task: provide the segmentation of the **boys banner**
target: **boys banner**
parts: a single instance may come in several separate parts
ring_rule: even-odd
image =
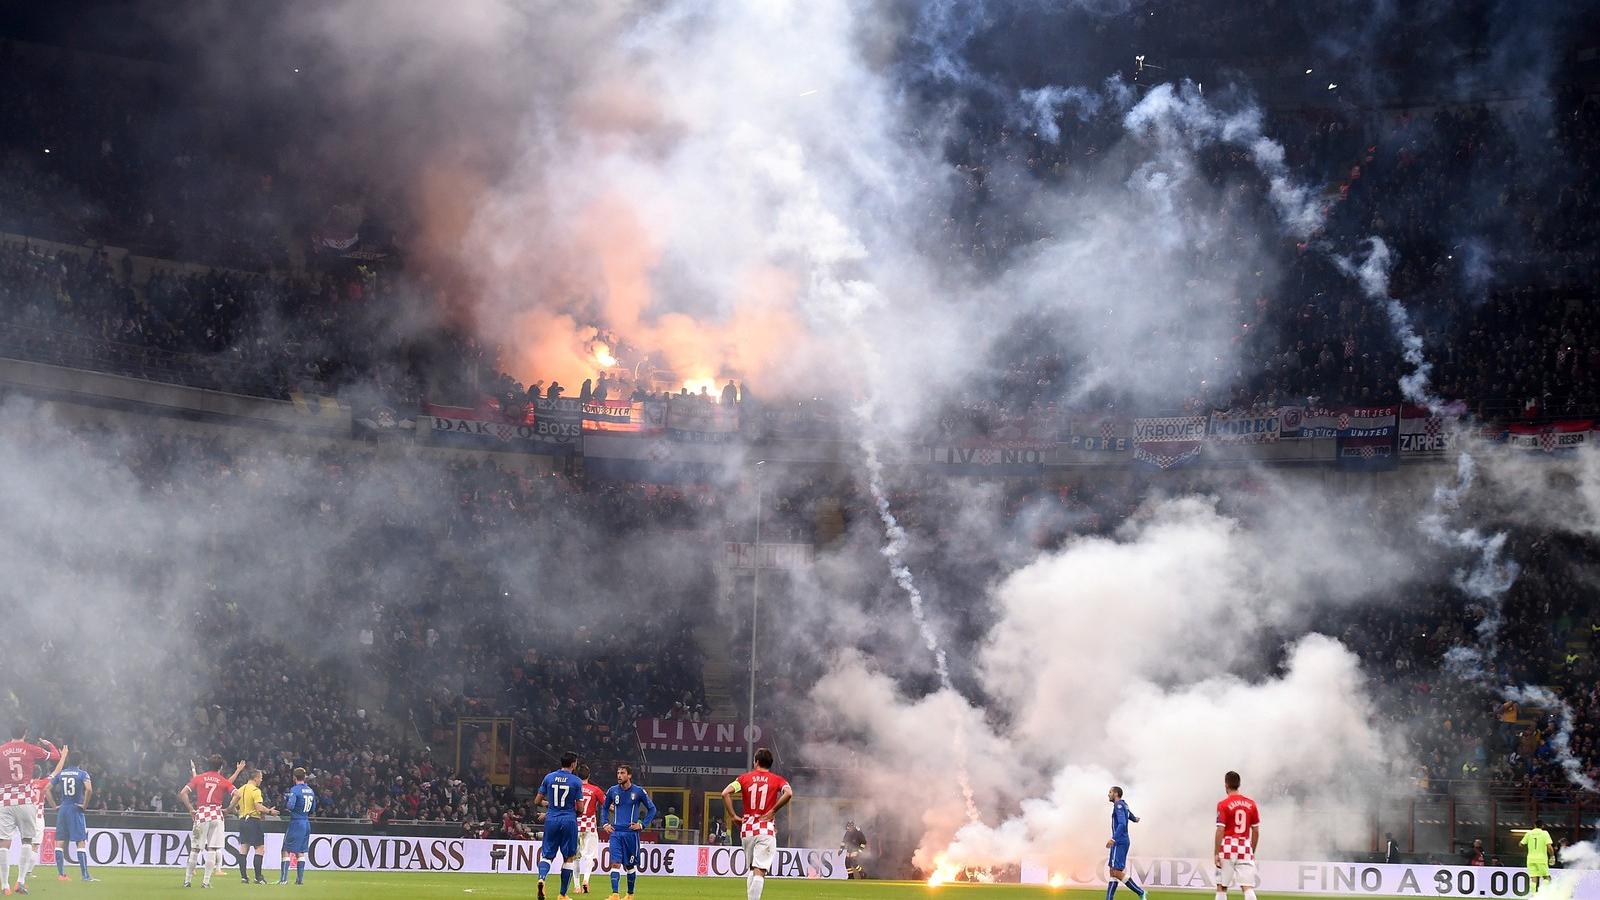
[[[528,841],[313,833],[305,859],[310,870],[349,871],[536,874],[539,843]],[[91,867],[180,868],[188,862],[190,830],[90,829],[86,846]],[[743,877],[749,871],[742,847],[678,845],[644,843],[640,850],[640,870],[643,875]],[[843,850],[782,848],[769,877],[796,878],[846,878]],[[228,833],[224,845],[226,869],[236,869],[243,858],[235,833]],[[283,834],[272,831],[266,835],[265,859],[275,861],[280,858]],[[609,868],[608,847],[600,844],[600,865]],[[53,829],[45,830],[43,843],[54,850]],[[41,855],[41,865],[54,865],[54,854]],[[503,859],[495,859],[496,851],[504,851]]]
[[[1398,463],[1399,406],[1384,406],[1371,408],[1353,407],[1345,408],[1340,411],[1338,422],[1337,458],[1340,465],[1349,468],[1366,468],[1373,469],[1390,467]]]
[[[1135,418],[1133,427],[1134,458],[1138,461],[1166,469],[1188,462],[1199,455],[1207,435],[1208,416],[1194,416],[1149,418]]]

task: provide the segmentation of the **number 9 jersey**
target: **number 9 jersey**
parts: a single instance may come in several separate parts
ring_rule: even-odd
[[[1216,887],[1226,888],[1236,881],[1239,887],[1256,887],[1257,881],[1251,830],[1260,825],[1259,811],[1255,801],[1241,794],[1235,793],[1223,798],[1217,805],[1217,825],[1221,832],[1219,868],[1216,873]]]

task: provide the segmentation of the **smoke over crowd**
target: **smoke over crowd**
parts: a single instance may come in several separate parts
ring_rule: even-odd
[[[1402,714],[1418,674],[1377,644],[1415,644],[1436,696],[1560,709],[1556,766],[1591,791],[1567,701],[1514,674],[1518,619],[1502,611],[1528,551],[1563,579],[1593,578],[1528,535],[1588,542],[1600,531],[1600,463],[1590,449],[1549,472],[1477,443],[1464,400],[1508,396],[1525,385],[1471,367],[1495,292],[1574,238],[1543,220],[1523,230],[1509,182],[1574,205],[1575,161],[1548,165],[1570,103],[1555,94],[1561,30],[1582,8],[1557,4],[1500,29],[1510,4],[1482,2],[1458,29],[1436,8],[1396,31],[1392,3],[1308,2],[1279,22],[1292,45],[1204,3],[753,3],[310,0],[266,6],[200,5],[150,20],[204,75],[193,102],[236,97],[239,133],[285,123],[293,171],[317,173],[317,210],[360,195],[366,220],[386,222],[400,266],[359,282],[377,301],[356,329],[374,370],[499,351],[497,376],[530,397],[547,379],[575,386],[615,363],[692,392],[736,380],[745,398],[833,408],[834,465],[824,474],[763,464],[756,446],[699,494],[632,486],[585,493],[416,452],[345,451],[311,438],[274,449],[155,436],[141,423],[93,432],[24,396],[6,399],[0,445],[4,595],[33,651],[0,665],[9,686],[41,659],[50,677],[0,697],[0,727],[72,731],[96,758],[173,756],[133,767],[168,778],[173,760],[211,751],[170,744],[197,709],[214,735],[220,671],[202,647],[223,643],[267,677],[286,659],[333,661],[388,724],[367,724],[365,702],[328,698],[354,757],[389,738],[430,754],[428,721],[447,722],[472,684],[501,677],[471,660],[503,649],[542,677],[600,682],[615,693],[544,704],[531,674],[514,704],[535,722],[583,718],[577,741],[615,733],[634,715],[705,703],[695,631],[746,615],[684,536],[696,529],[747,541],[759,497],[835,497],[849,514],[810,570],[786,579],[763,639],[762,694],[817,792],[860,802],[915,866],[1078,866],[1100,858],[1107,786],[1120,784],[1141,816],[1134,841],[1164,855],[1207,855],[1223,771],[1238,770],[1263,807],[1267,856],[1312,856],[1368,845],[1382,798],[1413,788],[1428,737]],[[1108,414],[1252,406],[1415,403],[1451,420],[1451,463],[1360,481],[1319,471],[1258,467],[1107,480],[1091,503],[917,474],[890,453],[984,405],[1015,370],[1027,411],[1090,410]],[[1441,108],[1488,92],[1502,100],[1466,140],[1419,112],[1367,143],[1350,123],[1374,107]],[[1233,23],[1242,56],[1271,52],[1307,74],[1290,87],[1181,52]],[[212,356],[275,365],[335,340],[263,316],[257,348]],[[1423,168],[1477,141],[1498,151],[1465,169],[1447,201],[1402,183],[1446,183]],[[1420,69],[1363,64],[1418,27],[1439,31]],[[1536,385],[1543,405],[1583,400],[1593,381]],[[408,379],[353,377],[331,389],[364,398]],[[635,662],[674,674],[645,700]],[[409,759],[352,778],[411,777],[426,765]],[[1358,173],[1394,155],[1411,176]],[[279,753],[263,721],[250,747]],[[109,297],[114,275],[84,274]]]

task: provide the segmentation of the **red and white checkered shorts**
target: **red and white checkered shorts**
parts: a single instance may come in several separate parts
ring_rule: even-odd
[[[597,816],[578,816],[577,822],[579,831],[593,832],[597,832],[598,828],[597,820]]]
[[[193,819],[197,822],[201,822],[217,820],[222,820],[224,817],[224,809],[220,806],[198,806]]]
[[[24,784],[12,784],[0,785],[0,805],[33,805],[36,801],[35,789],[31,783]]]
[[[746,817],[741,824],[741,837],[776,836],[776,827],[774,821],[765,821],[757,817]]]
[[[1253,860],[1253,850],[1248,838],[1228,835],[1222,838],[1220,855],[1222,859],[1247,860]]]

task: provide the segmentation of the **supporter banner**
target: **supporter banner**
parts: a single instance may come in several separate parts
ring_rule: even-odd
[[[682,441],[722,442],[734,439],[739,432],[739,407],[719,405],[694,396],[674,396],[669,400],[666,418],[666,428],[669,435]]]
[[[615,434],[593,431],[584,438],[583,446],[585,473],[595,478],[665,483],[705,483],[715,481],[728,474],[731,464],[741,458],[741,448],[719,443],[696,443],[636,434]]]
[[[750,742],[760,746],[772,747],[770,733],[759,724],[749,729],[739,721],[716,721],[694,722],[683,720],[652,718],[641,718],[636,721],[636,736],[644,751],[682,752],[720,754],[736,754],[742,759],[747,752]]]
[[[724,542],[722,566],[728,569],[779,569],[802,568],[812,565],[815,559],[815,547],[810,544],[788,543],[764,543],[759,546],[746,542]]]
[[[961,475],[1022,476],[1042,474],[1046,450],[1032,447],[987,447],[966,446],[962,447],[926,447],[926,461],[928,465],[939,467],[944,474]]]
[[[369,407],[353,420],[355,435],[378,439],[392,438],[404,435],[414,435],[417,424],[414,407],[403,411],[384,404],[378,404]]]
[[[1566,454],[1577,450],[1593,440],[1593,422],[1586,420],[1537,424],[1512,424],[1507,427],[1507,444],[1514,449],[1528,452],[1550,454]]]
[[[542,418],[528,424],[508,421],[432,415],[418,417],[416,426],[419,438],[432,443],[475,449],[565,455],[575,451],[581,439],[581,428],[577,425],[551,422]]]
[[[1071,422],[1068,444],[1071,450],[1087,452],[1108,452],[1115,453],[1126,452],[1130,446],[1130,421],[1126,419],[1107,417],[1096,419],[1076,419]]]
[[[1258,861],[1259,891],[1269,893],[1296,893],[1338,895],[1501,898],[1531,896],[1531,885],[1525,868],[1277,861]],[[1127,872],[1145,887],[1214,891],[1212,860],[1196,858],[1132,858]],[[1109,880],[1103,863],[1053,872],[1035,864],[1022,865],[1022,882],[1033,884],[1047,883],[1053,876],[1067,887],[1101,887]],[[1556,896],[1574,897],[1578,900],[1600,900],[1600,872],[1552,868]]]
[[[1398,405],[1368,408],[1358,407],[1343,408],[1340,412],[1338,422],[1337,458],[1340,465],[1349,468],[1386,468],[1398,463]]]
[[[1211,441],[1218,444],[1257,444],[1275,442],[1279,439],[1282,426],[1282,414],[1280,410],[1245,409],[1231,410],[1212,410],[1207,431]]]
[[[1134,460],[1166,469],[1188,462],[1200,454],[1207,433],[1208,417],[1196,416],[1152,418],[1135,418],[1133,423]]]
[[[580,430],[631,431],[640,430],[639,418],[636,414],[636,407],[641,405],[627,400],[615,399],[582,401],[576,398],[538,398],[533,403],[535,419],[570,426],[578,426]]]
[[[1280,438],[1286,440],[1334,439],[1338,436],[1339,411],[1320,407],[1285,407],[1281,409]]]
[[[1439,455],[1454,449],[1456,437],[1453,427],[1454,422],[1447,417],[1435,414],[1426,408],[1407,404],[1401,407],[1399,426],[1399,450],[1401,455],[1408,457]]]
[[[330,871],[438,872],[527,874],[537,872],[537,842],[433,837],[399,837],[313,833],[305,859],[311,869]],[[187,864],[190,832],[186,830],[90,829],[86,845],[92,867],[180,868]],[[640,873],[661,876],[745,876],[748,867],[741,847],[646,844],[641,848]],[[845,878],[843,851],[786,847],[780,851],[770,876],[790,878]],[[226,868],[235,869],[242,858],[235,833],[225,836]],[[266,859],[275,860],[281,855],[282,833],[268,833],[265,844]],[[602,844],[602,866],[609,867],[608,849]],[[54,863],[53,854],[39,861],[46,866]],[[495,851],[505,851],[503,859],[495,860]],[[48,829],[42,844],[52,844]]]

